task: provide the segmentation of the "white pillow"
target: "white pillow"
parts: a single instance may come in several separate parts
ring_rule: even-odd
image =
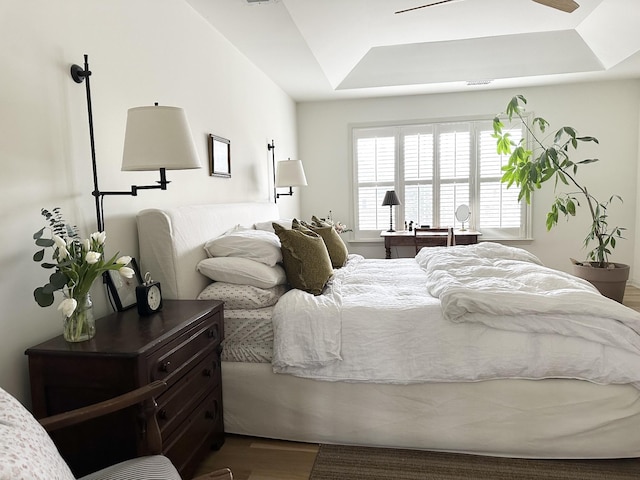
[[[280,285],[266,289],[256,287],[252,285],[241,285],[222,282],[214,282],[208,286],[198,295],[197,299],[202,300],[217,300],[225,302],[225,310],[246,309],[256,309],[268,307],[274,305],[278,300],[286,291],[286,286]]]
[[[272,224],[276,223],[282,226],[287,229],[292,229],[292,219],[280,219],[264,222],[259,222],[254,224],[255,229],[260,230],[271,232],[275,233]]]
[[[197,271],[215,281],[231,283],[242,285],[251,285],[260,288],[269,288],[279,285],[286,284],[287,281],[284,269],[279,265],[269,266],[257,261],[245,258],[237,257],[216,257],[204,259],[197,264]]]
[[[25,407],[7,392],[0,388],[0,480],[74,480],[74,476],[60,455],[55,445],[45,430]]]
[[[273,266],[282,261],[282,256],[279,239],[275,233],[259,230],[246,230],[234,230],[214,239],[210,240],[206,243],[204,248],[210,257],[238,257],[251,259],[265,264],[266,265]]]

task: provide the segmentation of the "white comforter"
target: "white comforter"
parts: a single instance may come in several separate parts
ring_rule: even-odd
[[[336,271],[330,284],[323,295],[317,297],[293,289],[280,299],[274,310],[274,372],[319,379],[382,383],[457,382],[504,378],[577,378],[599,383],[632,383],[640,387],[640,340],[640,314],[600,296],[589,284],[569,275],[542,267],[535,257],[523,250],[487,243],[474,246],[423,249],[416,259],[372,260],[353,255],[345,267]]]

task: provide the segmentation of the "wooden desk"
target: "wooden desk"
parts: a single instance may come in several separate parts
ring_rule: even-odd
[[[406,246],[415,246],[415,236],[413,231],[399,231],[393,232],[381,231],[380,236],[384,238],[384,242],[386,254],[385,259],[391,258],[391,247]],[[455,244],[460,245],[476,244],[481,233],[476,231],[468,230],[454,230]],[[447,232],[431,232],[427,233],[423,232],[420,235],[422,244],[425,245],[425,237],[434,237],[434,246],[440,244],[442,237],[447,237]]]

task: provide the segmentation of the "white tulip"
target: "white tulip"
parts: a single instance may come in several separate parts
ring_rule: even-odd
[[[58,305],[58,310],[62,312],[66,317],[70,317],[76,309],[77,305],[76,299],[72,298],[66,298]]]
[[[82,239],[82,244],[83,250],[88,252],[90,249],[90,240],[88,239],[84,239],[83,241]]]
[[[106,239],[106,232],[95,232],[91,234],[91,240],[96,241],[99,245],[103,245],[105,243]]]
[[[85,255],[85,259],[88,264],[93,264],[97,263],[100,259],[101,255],[99,252],[90,251]]]
[[[66,242],[60,237],[54,234],[52,238],[58,250],[58,254],[57,257],[59,260],[63,260],[67,258],[69,254]]]
[[[131,257],[129,256],[120,256],[116,261],[117,264],[126,265],[128,265],[131,261]]]
[[[52,235],[52,239],[57,247],[60,248],[66,247],[66,243],[64,239],[63,239],[57,235],[53,234],[55,235]]]
[[[135,273],[135,272],[132,268],[126,267],[123,266],[118,270],[121,276],[127,278],[133,278]]]

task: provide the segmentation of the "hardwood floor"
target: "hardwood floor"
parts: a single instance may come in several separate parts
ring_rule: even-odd
[[[201,465],[196,476],[224,467],[230,468],[233,473],[234,480],[308,480],[319,446],[314,444],[281,441],[234,435],[227,435],[223,447],[217,452],[213,452]]]
[[[633,286],[628,285],[625,291],[624,299],[623,300],[623,304],[637,311],[640,311],[640,289]]]
[[[197,475],[203,474],[219,468],[227,467],[231,469],[235,480],[308,480],[319,446],[315,444],[288,442],[233,435],[227,435],[224,446],[218,452],[212,452],[209,456],[200,466]],[[628,285],[623,303],[631,308],[640,312],[640,289]]]

